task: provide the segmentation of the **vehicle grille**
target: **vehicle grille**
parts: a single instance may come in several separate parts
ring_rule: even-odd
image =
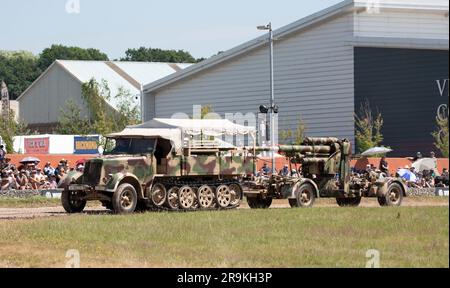
[[[83,184],[92,185],[96,185],[100,183],[101,172],[102,166],[102,162],[90,162],[88,161],[85,166],[83,177]]]

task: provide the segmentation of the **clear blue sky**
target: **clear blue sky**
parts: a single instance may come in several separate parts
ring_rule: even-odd
[[[0,50],[27,50],[37,54],[52,44],[60,44],[90,48],[97,48],[107,53],[111,59],[122,57],[127,48],[134,48],[142,46],[167,49],[183,49],[189,51],[196,57],[208,57],[220,51],[226,50],[262,34],[254,27],[272,21],[275,29],[281,27],[337,3],[342,0],[282,0],[278,1],[260,0],[228,0],[224,1],[210,0],[63,0],[0,0],[1,30]],[[67,1],[80,1],[80,13],[67,14],[66,7]]]

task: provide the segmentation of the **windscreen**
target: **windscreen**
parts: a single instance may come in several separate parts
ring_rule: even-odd
[[[140,155],[153,154],[155,146],[156,139],[143,139],[123,138],[118,139],[108,139],[107,147],[109,147],[105,154],[110,155]]]

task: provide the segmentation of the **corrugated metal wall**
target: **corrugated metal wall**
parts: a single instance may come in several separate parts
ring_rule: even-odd
[[[382,10],[380,14],[375,11],[371,13],[365,12],[355,14],[355,36],[364,37],[393,37],[404,38],[427,39],[449,39],[449,18],[442,13],[428,12],[413,13],[412,11],[401,12],[397,11],[395,12]]]
[[[20,118],[22,119],[28,124],[57,123],[60,111],[60,110],[64,108],[68,100],[71,99],[81,107],[84,105],[80,96],[81,94],[81,84],[65,70],[57,64],[49,70],[47,74],[42,77],[20,100]],[[86,111],[86,109],[81,109],[82,111]]]
[[[333,136],[354,139],[354,121],[353,48],[345,41],[353,35],[353,16],[349,14],[317,26],[304,32],[278,39],[275,46],[275,99],[280,108],[280,129],[294,129],[300,116],[307,124],[307,134],[311,136]],[[181,112],[192,114],[192,105],[212,105],[215,111],[223,116],[227,113],[253,113],[257,111],[260,104],[268,104],[270,96],[269,87],[269,61],[268,46],[264,48],[252,51],[247,54],[227,63],[219,65],[158,92],[155,101],[155,113],[157,117],[171,117],[174,113]],[[151,115],[152,106],[146,105],[147,115]]]

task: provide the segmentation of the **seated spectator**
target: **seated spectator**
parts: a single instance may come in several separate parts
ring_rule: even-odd
[[[21,170],[19,174],[16,179],[18,184],[19,190],[26,190],[28,187],[29,183],[27,175],[25,170]]]
[[[36,170],[32,170],[30,173],[29,182],[31,184],[31,188],[34,190],[38,190],[40,186],[40,178],[37,174],[37,172]]]
[[[43,171],[46,176],[54,175],[55,171],[55,170],[52,166],[50,162],[47,162],[45,166]]]
[[[10,185],[8,177],[6,174],[7,173],[1,173],[1,191],[6,191],[10,190]]]
[[[49,189],[56,189],[58,188],[58,184],[57,184],[55,175],[51,175],[49,178]]]
[[[289,166],[287,164],[285,165],[284,166],[280,172],[280,176],[286,177],[291,176],[291,174],[289,170]]]

